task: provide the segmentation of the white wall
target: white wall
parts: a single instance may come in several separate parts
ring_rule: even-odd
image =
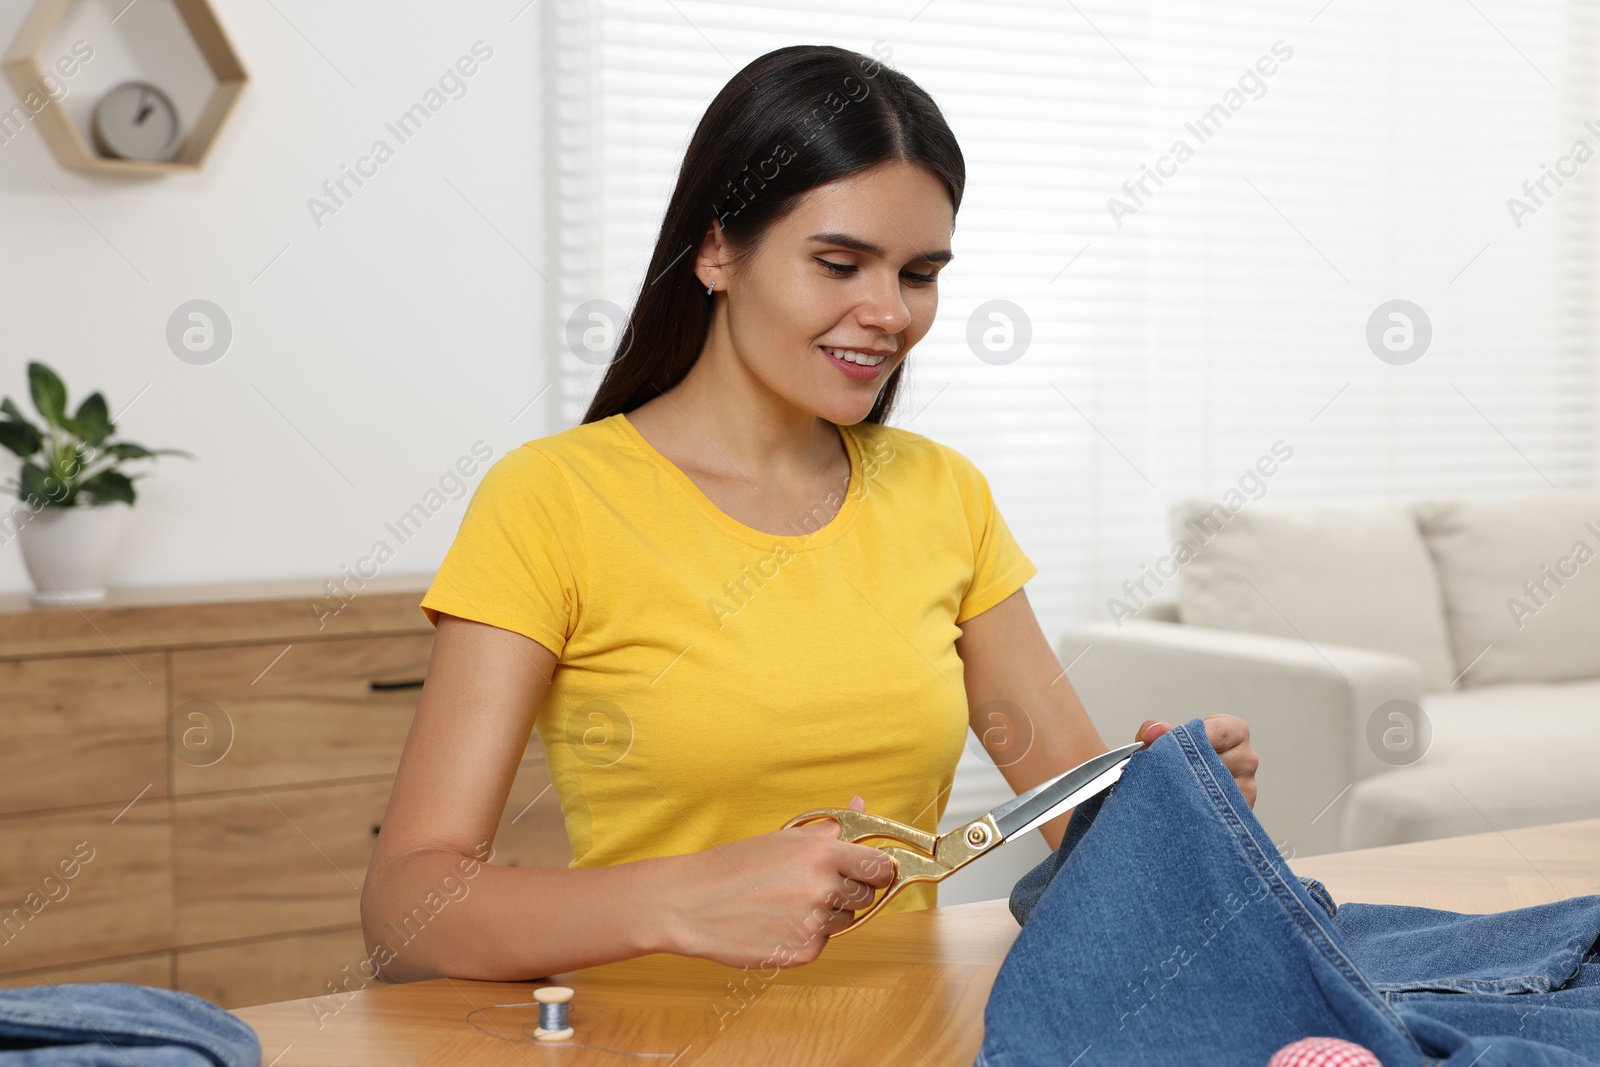
[[[201,173],[144,180],[113,179],[64,171],[33,127],[0,145],[0,391],[31,413],[24,366],[42,358],[66,378],[71,404],[98,388],[116,412],[138,397],[118,423],[122,436],[148,446],[186,448],[199,462],[169,456],[147,467],[110,582],[131,585],[284,577],[335,578],[382,539],[396,552],[385,573],[432,571],[454,536],[467,495],[486,465],[471,455],[475,441],[497,458],[512,446],[551,431],[551,393],[527,406],[548,380],[541,348],[544,254],[541,230],[538,10],[518,0],[473,6],[367,0],[213,0],[251,80]],[[85,108],[106,86],[136,73],[181,78],[177,56],[148,56],[146,72],[129,46],[169,0],[143,0],[112,26],[127,0],[81,0],[46,52],[87,36],[96,53],[66,84],[68,110]],[[181,303],[199,298],[216,302],[230,318],[235,336],[225,356],[209,366],[184,363],[167,347],[167,319]],[[480,40],[493,53],[404,145],[385,129]],[[382,137],[396,151],[335,214],[315,221],[306,203]],[[402,544],[384,525],[420,502],[463,456],[475,473],[412,539]],[[0,544],[0,593],[32,589],[16,541]],[[11,42],[31,2],[0,6],[0,45]],[[7,82],[0,86],[0,111],[18,100]],[[2,453],[0,480],[12,477],[17,461]]]

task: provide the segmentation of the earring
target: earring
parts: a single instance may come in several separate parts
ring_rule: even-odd
[[[715,281],[713,280],[708,286],[706,291],[708,295],[712,294],[712,293],[715,288]]]

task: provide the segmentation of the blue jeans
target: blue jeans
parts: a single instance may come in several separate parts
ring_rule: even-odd
[[[1334,902],[1320,881],[1295,877],[1250,809],[1196,717],[1134,756],[1115,787],[1076,808],[1058,849],[1015,884],[1009,905],[1022,928],[1000,968],[985,1011],[985,1036],[974,1067],[1042,1067],[1177,1064],[1193,1067],[1263,1067],[1277,1049],[1305,1036],[1331,1036],[1365,1045],[1388,1067],[1582,1067],[1600,1062],[1600,895],[1481,916],[1402,906]]]
[[[183,992],[125,983],[79,983],[0,989],[0,1067],[192,1067],[259,1067],[262,1052],[255,1032],[239,1018],[203,999]]]

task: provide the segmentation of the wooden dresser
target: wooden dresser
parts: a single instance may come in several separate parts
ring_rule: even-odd
[[[114,980],[181,989],[228,1008],[360,988],[366,954],[359,923],[359,892],[427,666],[434,631],[417,606],[430,578],[413,575],[375,577],[341,605],[316,580],[114,590],[101,605],[37,607],[24,594],[0,596],[0,986]],[[572,856],[536,732],[530,739],[494,843],[493,864],[564,867]]]

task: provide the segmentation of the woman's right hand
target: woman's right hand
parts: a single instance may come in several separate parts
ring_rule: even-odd
[[[875,889],[886,887],[895,875],[893,859],[878,848],[839,841],[840,825],[835,819],[821,819],[795,827],[764,833],[683,857],[682,877],[671,893],[671,914],[663,916],[672,929],[670,951],[740,967],[788,966],[812,962],[830,937],[851,925],[854,911],[871,905]],[[865,810],[858,796],[849,807]]]

